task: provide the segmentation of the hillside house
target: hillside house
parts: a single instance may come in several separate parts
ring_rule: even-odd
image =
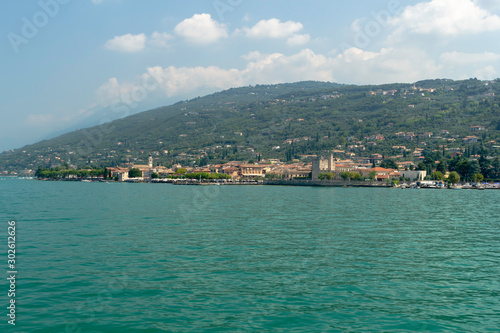
[[[371,154],[370,157],[372,163],[379,164],[383,161],[383,156],[380,154]]]
[[[468,136],[462,139],[463,143],[477,143],[478,141],[478,137],[474,136]]]

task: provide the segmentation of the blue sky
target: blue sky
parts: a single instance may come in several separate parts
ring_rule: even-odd
[[[82,124],[87,120],[107,121],[109,114],[118,117],[237,86],[315,80],[359,84],[373,84],[395,82],[412,82],[429,78],[465,78],[494,79],[500,76],[500,1],[496,0],[317,0],[313,1],[291,0],[197,0],[193,1],[149,0],[61,0],[13,1],[3,2],[0,17],[0,89],[0,151],[16,148],[35,142],[56,132]]]

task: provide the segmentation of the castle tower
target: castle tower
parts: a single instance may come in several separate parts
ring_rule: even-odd
[[[328,172],[334,172],[335,170],[335,164],[333,154],[330,154],[328,162]]]
[[[318,180],[319,178],[319,174],[325,172],[335,172],[336,168],[335,167],[335,160],[333,156],[333,154],[331,154],[328,158],[322,157],[319,158],[313,161],[312,166],[312,180]]]
[[[153,166],[153,159],[151,155],[149,155],[148,161],[148,165],[151,169]]]

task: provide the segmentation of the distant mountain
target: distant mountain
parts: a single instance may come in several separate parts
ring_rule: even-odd
[[[417,148],[429,151],[445,148],[461,147],[482,143],[494,146],[492,142],[499,139],[500,119],[500,85],[498,81],[486,82],[473,79],[464,81],[430,80],[409,84],[402,83],[373,86],[356,86],[322,82],[303,82],[273,85],[261,85],[236,88],[140,113],[99,126],[82,129],[12,151],[0,153],[0,171],[35,170],[38,166],[56,166],[65,163],[77,166],[109,166],[132,162],[145,162],[152,153],[156,162],[166,165],[177,162],[203,164],[233,159],[277,158],[286,159],[299,158],[303,155],[320,154],[332,151],[354,152],[358,157],[377,152],[385,156],[398,155],[393,146],[404,146],[410,152]],[[466,136],[476,136],[476,140],[464,141]],[[413,132],[413,136],[402,136],[402,132]],[[470,126],[479,126],[477,131]]]
[[[106,107],[97,106],[86,110],[85,114],[79,116],[72,120],[71,124],[67,127],[61,128],[45,136],[44,140],[48,140],[62,135],[71,132],[96,126],[116,120],[124,118],[131,115],[139,113],[143,110],[152,109],[156,104],[143,100],[145,101],[135,102],[129,105],[122,103]],[[179,101],[170,99],[170,102],[173,103]]]

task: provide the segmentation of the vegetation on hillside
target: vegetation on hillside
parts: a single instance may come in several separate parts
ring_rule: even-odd
[[[235,88],[207,96],[148,111],[103,125],[66,134],[56,138],[0,154],[0,170],[9,172],[61,166],[64,162],[82,169],[92,164],[100,167],[121,165],[125,163],[145,164],[149,155],[153,154],[155,165],[207,165],[221,161],[277,158],[288,161],[296,159],[311,160],[307,155],[320,155],[332,153],[341,159],[351,154],[368,157],[378,152],[385,160],[414,160],[417,166],[418,160],[412,154],[418,149],[427,160],[420,167],[432,172],[440,167],[434,161],[450,161],[449,169],[460,168],[464,173],[466,160],[482,157],[482,162],[478,161],[482,170],[494,174],[492,165],[499,154],[498,141],[500,137],[500,80],[487,82],[471,79],[462,81],[442,80],[430,80],[409,84],[391,84],[379,86],[348,86],[331,83],[315,82]],[[460,161],[454,162],[456,151],[464,155]],[[481,126],[476,131],[472,126]],[[466,177],[476,174],[468,172]]]

